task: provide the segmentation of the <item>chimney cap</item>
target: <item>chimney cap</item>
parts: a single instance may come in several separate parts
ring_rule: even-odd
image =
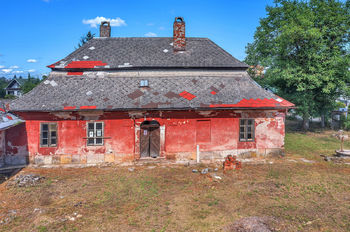
[[[182,17],[175,17],[175,22],[180,22],[178,23],[184,22],[184,18]]]
[[[109,27],[110,25],[110,21],[102,21],[101,24],[101,26],[103,26],[107,24]]]

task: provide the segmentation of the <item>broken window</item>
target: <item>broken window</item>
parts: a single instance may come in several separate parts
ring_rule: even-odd
[[[104,133],[104,127],[103,122],[89,122],[87,126],[87,144],[88,146],[92,146],[103,145]]]
[[[148,81],[149,80],[141,80],[140,83],[140,87],[148,87],[149,86]]]
[[[255,122],[254,119],[240,119],[240,123],[239,138],[240,141],[254,141],[255,126]]]
[[[40,143],[42,147],[56,147],[57,145],[57,123],[41,123]]]

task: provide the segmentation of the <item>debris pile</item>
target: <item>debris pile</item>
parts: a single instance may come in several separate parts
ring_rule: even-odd
[[[34,186],[41,182],[41,180],[45,179],[46,178],[36,174],[27,174],[25,175],[18,175],[12,180],[12,184],[17,186],[19,187],[23,187]]]
[[[224,171],[230,170],[234,170],[234,169],[238,170],[242,168],[241,162],[237,160],[235,156],[229,155],[225,158],[224,164],[223,162],[223,167]]]
[[[271,217],[258,217],[254,216],[252,217],[248,217],[240,219],[236,221],[232,224],[227,227],[225,231],[232,232],[270,232],[275,230],[271,228],[270,228],[269,224],[272,224],[275,220]]]

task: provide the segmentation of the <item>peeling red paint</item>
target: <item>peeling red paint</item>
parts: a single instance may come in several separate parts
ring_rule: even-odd
[[[214,91],[211,91],[212,96],[213,95],[216,95],[218,93]]]
[[[80,109],[95,109],[98,107],[94,106],[80,106]]]
[[[136,112],[105,112],[98,114],[94,120],[104,122],[104,146],[86,146],[86,138],[87,134],[86,127],[91,117],[91,111],[86,118],[82,112],[61,112],[63,115],[40,112],[15,112],[25,120],[26,129],[28,136],[28,147],[31,156],[40,155],[53,155],[57,156],[66,155],[86,156],[100,154],[115,154],[121,161],[129,161],[140,158],[139,140],[140,132],[139,125],[146,120],[154,120],[158,121],[162,129],[163,136],[161,140],[160,156],[177,159],[180,153],[186,159],[195,158],[197,144],[200,146],[200,151],[206,154],[211,152],[219,153],[227,150],[231,153],[222,153],[224,158],[228,154],[236,155],[236,152],[244,153],[252,150],[264,154],[266,149],[283,149],[284,143],[284,124],[285,110],[275,111],[249,110],[242,110],[238,112],[222,109],[223,110],[203,111],[168,111],[158,112],[154,111]],[[40,147],[40,122],[57,122],[58,143],[57,147]],[[255,118],[255,140],[251,142],[239,142],[239,118]],[[82,106],[81,109],[95,109],[97,106]],[[205,138],[198,137],[199,134],[208,133]],[[199,126],[204,121],[206,126]],[[71,117],[65,117],[64,113]]]
[[[76,106],[66,106],[62,109],[67,110],[72,110],[76,109]]]
[[[280,98],[281,100],[280,102],[274,99],[270,99],[264,98],[266,99],[261,99],[257,98],[259,99],[252,99],[246,100],[248,99],[243,99],[239,102],[235,104],[211,104],[210,107],[215,108],[222,108],[220,107],[227,108],[239,107],[246,108],[255,108],[270,107],[272,108],[281,106],[282,107],[294,107],[295,105],[284,99]]]
[[[7,112],[2,108],[0,108],[0,111],[5,112]]]
[[[6,115],[6,116],[9,120],[13,120],[13,119],[10,115]]]
[[[83,72],[67,72],[67,75],[83,75]]]
[[[108,64],[106,63],[101,62],[103,61],[74,61],[70,62],[67,66],[64,67],[67,68],[94,68],[96,66],[104,66]]]
[[[179,95],[184,98],[190,101],[196,97],[196,96],[186,91],[184,91],[179,94]]]

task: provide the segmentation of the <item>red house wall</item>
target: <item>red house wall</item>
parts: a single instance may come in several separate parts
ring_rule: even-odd
[[[26,120],[26,126],[28,146],[31,162],[40,163],[89,163],[112,162],[128,162],[139,158],[139,137],[141,123],[146,120],[157,120],[161,128],[161,142],[160,156],[171,159],[182,160],[195,159],[197,146],[199,145],[202,159],[221,159],[230,154],[238,155],[243,154],[265,155],[271,153],[279,153],[283,151],[284,143],[284,123],[285,111],[236,111],[220,110],[222,111],[199,112],[195,111],[133,112],[88,112],[26,113],[17,113]],[[86,127],[88,121],[104,121],[104,146],[86,146]],[[40,147],[40,122],[57,122],[58,143],[57,147]],[[239,118],[255,118],[255,142],[239,142]]]

